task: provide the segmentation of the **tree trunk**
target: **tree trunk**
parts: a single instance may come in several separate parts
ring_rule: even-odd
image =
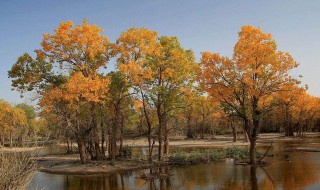
[[[236,127],[235,125],[232,129],[233,137],[233,142],[237,142],[237,132]]]
[[[288,117],[290,117],[289,113],[289,109],[287,105],[285,107],[285,136],[293,136],[293,132],[292,127],[290,123],[290,118]]]
[[[105,132],[105,128],[104,128],[102,120],[101,121],[101,132],[102,130],[101,135],[101,146],[102,156],[104,160],[105,158],[105,149],[104,145],[105,141],[105,134],[106,136]]]
[[[80,156],[81,163],[84,164],[86,163],[86,149],[85,140],[83,136],[80,136],[79,138],[79,135],[77,139],[78,143],[78,148]]]
[[[158,161],[161,161],[162,159],[162,151],[163,153],[162,148],[162,120],[163,119],[159,118],[159,123],[158,136],[158,140],[159,144],[158,149]]]
[[[102,152],[100,148],[99,135],[97,130],[99,129],[95,128],[94,131],[94,140],[95,152],[97,160],[102,160]]]
[[[116,148],[117,150],[116,143],[116,137],[117,125],[117,121],[113,121],[113,123],[110,135],[110,152],[111,160],[113,160],[113,162],[116,158],[116,150],[117,152]]]
[[[243,131],[244,141],[247,142],[248,142],[248,135],[245,129]]]
[[[149,163],[152,163],[152,157],[154,141],[153,140],[153,144],[151,141],[152,129],[152,127],[149,116],[147,109],[144,95],[142,89],[140,88],[141,97],[142,97],[143,108],[143,112],[146,120],[147,126],[147,131],[148,135],[147,133],[148,145],[148,154],[149,152],[148,159]]]
[[[124,123],[124,118],[121,114],[121,118],[120,133],[120,144],[119,151],[122,152],[123,148],[123,137]]]
[[[288,134],[289,132],[289,136],[293,137],[294,135],[294,127],[291,120],[291,116],[289,114],[288,116],[288,125],[289,129]]]
[[[169,133],[170,131],[167,124],[167,119],[165,114],[164,119],[164,129],[165,133],[164,146],[164,152],[167,157],[169,154]]]
[[[92,103],[91,112],[92,116],[91,114],[92,119],[91,121],[93,136],[93,140],[95,152],[95,156],[97,160],[102,160],[102,155],[100,147],[99,136],[97,120],[95,111],[96,105],[95,103]]]
[[[13,141],[12,138],[12,130],[10,130],[10,135],[9,133],[10,137],[10,142],[9,146],[11,149]]]
[[[256,140],[255,139],[250,137],[249,140],[250,138],[250,150],[249,155],[250,153],[250,163],[251,165],[255,165],[256,164],[255,155]]]
[[[4,148],[5,146],[5,138],[4,129],[2,130],[1,139],[1,143]]]
[[[258,99],[255,97],[253,97],[252,104],[252,128],[250,127],[248,122],[246,122],[247,128],[247,132],[249,136],[250,144],[250,164],[252,165],[256,165],[255,154],[256,141],[258,136],[259,126],[260,120],[260,116],[261,112],[258,109]]]
[[[233,138],[233,142],[236,142],[237,140],[237,132],[235,124],[234,126],[234,122],[233,119],[230,123],[232,130]]]
[[[193,135],[191,127],[191,118],[189,115],[187,118],[187,130],[186,137],[189,138],[193,138]]]
[[[249,164],[254,165],[256,165],[255,155],[255,151],[257,135],[256,120],[254,120],[253,125],[252,127],[251,127],[247,118],[244,118],[244,125],[245,133],[246,135],[247,133],[250,144],[249,156],[250,158]]]
[[[204,139],[204,125],[205,124],[201,123],[201,139]]]
[[[70,130],[66,129],[66,135],[65,133],[66,137],[67,151],[67,153],[70,153],[71,152],[70,148],[70,144],[69,131]]]
[[[69,129],[70,129],[72,124],[71,123],[70,119],[67,118],[69,117],[65,117],[66,123],[67,125],[66,132],[65,136],[66,134],[67,148],[67,153],[73,152],[72,151],[72,145],[73,144],[69,145],[70,139]]]
[[[19,146],[23,146],[23,135],[21,135],[23,134],[19,135],[18,139],[19,145]]]
[[[111,140],[111,136],[110,133],[111,135],[110,128],[111,127],[108,127],[106,133],[107,131],[106,138],[106,145],[108,157],[111,157],[111,148],[110,144]]]
[[[159,104],[157,107],[157,112],[159,124],[158,133],[158,140],[159,144],[158,149],[158,161],[161,161],[162,160],[163,150],[162,148],[163,144],[162,140],[163,132],[163,124],[164,126],[162,111],[161,113],[161,109]]]
[[[205,121],[205,117],[203,113],[202,115],[201,128],[201,139],[204,139],[204,129]]]
[[[158,138],[159,143],[158,154],[158,161],[160,161],[162,160],[162,156],[163,152],[162,147],[163,123],[163,113],[162,108],[161,108],[163,103],[162,100],[162,96],[161,92],[158,91],[157,94],[157,104],[156,102],[157,114],[159,123]],[[162,85],[163,70],[160,67],[159,74],[159,80],[158,87],[160,88]]]

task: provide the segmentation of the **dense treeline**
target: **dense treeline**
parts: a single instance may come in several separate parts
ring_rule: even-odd
[[[169,154],[170,142],[170,134],[182,134],[189,138],[202,138],[213,137],[218,132],[231,131],[236,142],[238,132],[244,133],[250,143],[250,164],[255,164],[255,146],[259,131],[284,131],[286,136],[303,136],[306,131],[318,129],[319,99],[306,93],[307,88],[299,87],[300,81],[289,75],[290,71],[298,66],[289,53],[278,51],[277,46],[271,35],[263,33],[261,29],[250,26],[244,26],[239,33],[239,39],[235,47],[233,56],[230,58],[204,51],[199,64],[195,60],[193,51],[184,49],[176,37],[160,36],[157,32],[144,28],[133,27],[122,33],[113,44],[102,34],[103,30],[97,26],[88,24],[86,19],[81,25],[76,26],[70,21],[61,23],[53,34],[44,34],[40,49],[34,51],[38,55],[34,58],[26,53],[20,56],[9,72],[13,87],[22,93],[26,91],[35,91],[39,95],[40,117],[46,120],[48,129],[53,132],[53,136],[65,138],[70,152],[72,148],[72,142],[76,140],[82,164],[88,159],[102,160],[107,157],[113,161],[123,152],[123,138],[131,136],[144,136],[148,139],[149,151],[149,161],[152,162],[155,145],[158,151],[157,156],[159,161]],[[116,70],[106,74],[106,69],[111,60],[116,61]]]
[[[14,146],[19,146],[24,145],[25,141],[34,141],[38,139],[43,134],[47,131],[46,126],[46,122],[42,119],[36,118],[36,113],[34,107],[23,103],[13,106],[9,103],[1,99],[0,100],[0,138],[0,145],[3,146],[7,145],[11,147]]]

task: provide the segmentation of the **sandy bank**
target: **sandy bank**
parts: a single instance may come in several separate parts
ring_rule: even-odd
[[[145,169],[160,166],[170,165],[170,162],[155,162],[151,164],[146,161],[140,160],[142,161],[136,160],[119,160],[113,163],[113,164],[109,161],[89,161],[85,164],[80,164],[77,153],[70,155],[54,155],[43,157],[38,159],[39,165],[40,166],[39,171],[44,172],[56,174],[82,175],[108,174],[119,172],[131,171],[136,170]]]

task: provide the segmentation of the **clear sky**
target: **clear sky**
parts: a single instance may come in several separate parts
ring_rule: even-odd
[[[70,20],[80,25],[84,18],[88,18],[89,22],[96,24],[105,30],[105,34],[111,42],[115,41],[122,31],[134,26],[144,27],[158,31],[160,35],[178,36],[182,45],[187,49],[193,49],[198,60],[200,56],[200,52],[209,51],[228,56],[232,55],[233,48],[237,40],[237,33],[243,25],[260,26],[264,32],[271,32],[278,44],[278,48],[283,51],[288,51],[300,64],[299,68],[293,73],[296,75],[300,74],[304,76],[302,80],[310,86],[309,93],[315,96],[320,96],[320,66],[319,62],[320,52],[320,1],[296,0],[270,0],[266,1],[224,0],[217,1],[213,0],[120,0],[114,1],[106,0],[102,1],[84,0],[80,1],[64,0],[1,0],[0,6],[0,97],[12,103],[23,102],[18,92],[11,91],[11,82],[7,76],[7,72],[15,62],[19,56],[26,52],[34,55],[33,50],[39,48],[43,33],[52,33],[60,22]],[[114,68],[111,63],[110,68]]]

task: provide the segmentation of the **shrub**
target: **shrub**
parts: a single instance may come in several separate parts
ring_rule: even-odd
[[[169,156],[169,161],[174,163],[175,164],[181,165],[186,163],[187,159],[187,155],[186,154],[181,152],[176,152],[178,153],[175,153]]]
[[[202,162],[207,161],[204,155],[204,154],[201,153],[196,151],[191,151],[193,152],[190,152],[187,158],[187,163],[192,164],[196,164]]]
[[[226,149],[209,149],[202,151],[193,151],[189,153],[183,152],[176,152],[173,154],[169,156],[169,161],[175,164],[179,165],[190,164],[194,164],[216,160],[220,160],[225,158],[228,157],[236,159],[241,159],[247,157],[248,157],[249,153],[247,149],[241,149],[237,147],[230,147]]]
[[[0,155],[0,189],[3,190],[15,190],[26,189],[29,182],[32,178],[37,169],[36,162],[36,160],[32,157],[30,153],[5,153],[1,152]]]
[[[226,150],[227,157],[230,157],[236,159],[241,159],[249,156],[249,154],[248,150],[239,148],[234,146],[232,147],[228,147]]]
[[[210,150],[206,150],[205,153],[207,157],[208,160],[217,160],[225,158],[226,154],[224,150],[222,149],[208,149]]]

